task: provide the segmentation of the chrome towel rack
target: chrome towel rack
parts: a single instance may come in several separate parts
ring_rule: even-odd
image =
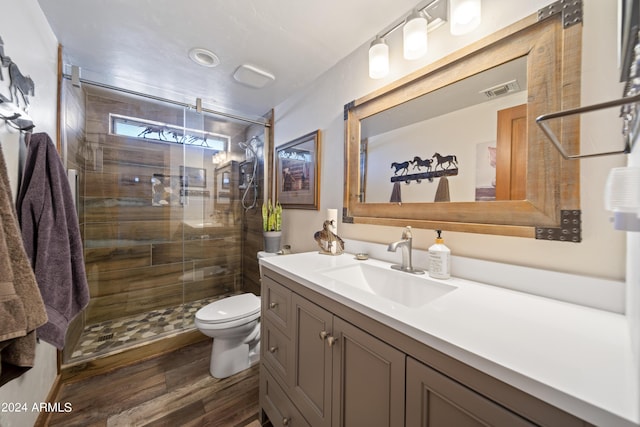
[[[562,111],[538,116],[536,122],[565,160],[569,160],[620,154],[626,154],[630,153],[640,130],[640,111],[637,106],[640,101],[640,28],[636,19],[630,30],[626,31],[624,54],[624,71],[620,80],[626,82],[623,98],[612,101]],[[620,150],[589,154],[577,154],[571,155],[567,153],[554,133],[545,121],[604,109],[622,106],[620,115],[623,119],[623,126],[624,148]],[[634,17],[638,15],[637,4],[635,4],[632,13]]]
[[[636,103],[640,102],[640,93],[632,96],[626,97],[616,100],[568,110],[542,115],[537,118],[536,122],[560,153],[564,159],[570,160],[619,154],[626,154],[630,152],[632,147],[640,125],[640,121],[637,112]],[[621,114],[624,120],[623,132],[625,143],[624,149],[620,150],[589,154],[579,154],[569,155],[564,149],[553,131],[545,121],[558,118],[600,110],[618,106],[632,106],[628,108],[623,108]]]

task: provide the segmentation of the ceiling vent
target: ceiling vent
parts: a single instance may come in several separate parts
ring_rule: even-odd
[[[500,84],[484,90],[480,91],[480,93],[484,93],[487,98],[492,99],[510,93],[516,92],[520,90],[520,86],[516,79],[508,82]]]
[[[247,86],[254,88],[263,88],[275,80],[275,76],[272,74],[253,65],[243,64],[234,72],[233,76],[236,81]]]

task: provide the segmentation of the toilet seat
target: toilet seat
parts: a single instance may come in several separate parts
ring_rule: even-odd
[[[245,293],[218,300],[203,307],[196,312],[195,318],[202,324],[216,324],[227,323],[240,320],[250,321],[260,316],[260,298],[251,293]]]

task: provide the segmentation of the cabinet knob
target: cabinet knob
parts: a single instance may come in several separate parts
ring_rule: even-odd
[[[273,346],[269,348],[269,352],[272,353],[273,353],[277,352],[278,348],[275,346]]]
[[[323,330],[319,334],[319,338],[320,336],[321,340],[325,340],[327,337],[328,336],[329,336],[328,332]]]
[[[269,304],[269,308],[271,309],[275,309],[278,305],[278,303],[276,302],[272,302]]]
[[[290,422],[290,418],[286,417],[284,419],[283,417],[282,423],[284,426],[288,426]]]
[[[329,346],[330,347],[334,346],[337,342],[337,340],[336,338],[332,336],[328,336],[327,338],[327,342]]]

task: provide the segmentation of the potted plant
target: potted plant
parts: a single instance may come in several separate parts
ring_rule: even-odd
[[[262,209],[263,225],[264,247],[266,252],[276,253],[280,250],[281,228],[282,223],[281,221],[282,207],[279,202],[272,204],[271,200],[269,199],[267,204],[263,204]]]

